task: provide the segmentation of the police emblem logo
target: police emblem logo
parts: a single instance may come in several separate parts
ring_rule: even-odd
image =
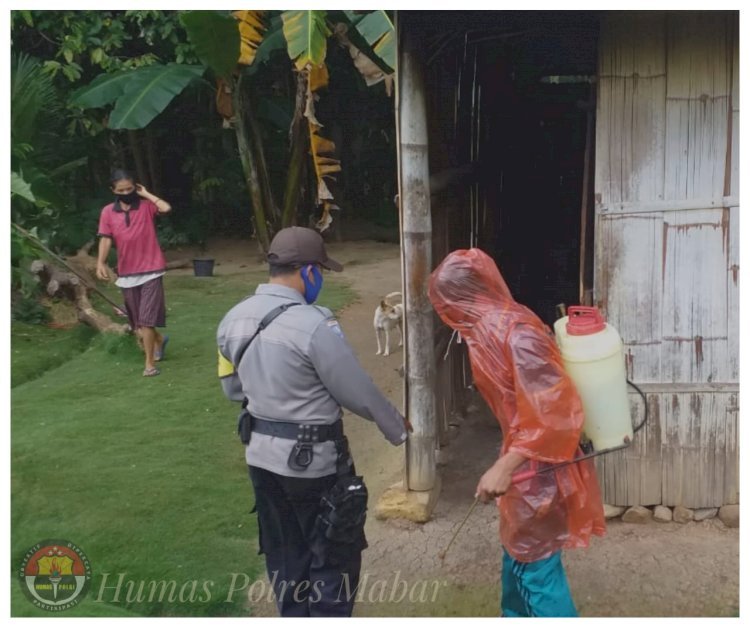
[[[57,612],[70,609],[78,604],[85,596],[91,583],[91,567],[88,559],[81,549],[74,544],[64,540],[52,540],[39,542],[26,551],[19,572],[19,578],[22,590],[27,597],[36,607],[46,611]]]
[[[338,321],[332,319],[327,322],[328,327],[337,335],[343,339],[344,337],[343,331],[339,325]]]

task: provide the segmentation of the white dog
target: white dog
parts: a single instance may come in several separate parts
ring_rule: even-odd
[[[403,316],[404,310],[401,302],[402,296],[400,292],[394,292],[387,295],[376,309],[373,322],[376,336],[377,346],[377,351],[376,356],[382,354],[387,357],[390,353],[390,332],[397,328],[399,332],[399,346],[403,346]],[[385,349],[384,352],[381,343],[381,339],[383,332],[385,336]]]

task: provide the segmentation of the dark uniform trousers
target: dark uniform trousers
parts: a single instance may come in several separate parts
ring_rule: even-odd
[[[316,518],[320,510],[321,497],[336,481],[336,474],[315,478],[285,477],[248,464],[250,478],[254,488],[258,520],[260,553],[265,554],[268,576],[275,593],[279,612],[282,617],[351,617],[358,586],[361,564],[361,551],[367,546],[363,536],[362,546],[337,557],[328,548],[316,530]]]

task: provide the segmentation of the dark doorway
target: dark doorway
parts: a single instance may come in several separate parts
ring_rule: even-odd
[[[496,148],[497,159],[492,159],[484,185],[488,198],[495,198],[496,219],[491,226],[494,255],[517,300],[525,304],[549,323],[557,318],[555,307],[558,303],[575,304],[579,302],[581,222],[589,108],[593,105],[589,75],[593,79],[593,68],[584,74],[546,73],[551,69],[533,61],[533,54],[545,49],[544,42],[531,42],[526,46],[509,50],[504,56],[491,61],[500,87],[489,113],[488,146]],[[552,55],[557,48],[551,46],[547,50]]]
[[[595,85],[599,20],[597,12],[541,12],[489,11],[463,13],[460,22],[451,24],[465,30],[457,42],[444,44],[443,52],[430,56],[430,88],[439,92],[432,99],[432,138],[455,153],[451,165],[474,162],[476,176],[461,202],[470,217],[461,221],[461,231],[471,235],[461,243],[451,238],[450,248],[478,246],[494,256],[516,299],[551,324],[557,317],[556,304],[578,304],[593,284],[593,190]],[[441,156],[431,148],[431,171],[439,169]],[[424,23],[441,24],[446,16],[436,13]],[[439,36],[427,37],[436,50],[442,44]],[[452,208],[441,208],[441,199],[436,199],[437,212]],[[447,137],[446,128],[451,127],[453,137]],[[451,83],[456,91],[451,99]],[[586,241],[581,247],[582,232]]]

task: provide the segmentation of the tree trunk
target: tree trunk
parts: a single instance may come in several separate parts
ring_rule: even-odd
[[[290,159],[285,188],[281,226],[283,228],[295,225],[297,221],[297,214],[299,206],[301,188],[304,169],[304,163],[307,145],[307,135],[303,132],[296,132],[293,136]]]
[[[132,130],[128,130],[128,138],[136,169],[137,182],[143,185],[147,188],[151,188],[152,186],[148,176],[148,173],[137,131]]]
[[[152,127],[146,127],[145,131],[146,141],[146,151],[148,167],[148,171],[150,176],[150,191],[159,196],[164,193],[161,186],[161,173],[159,155],[156,149],[156,144]]]
[[[72,273],[63,271],[51,264],[40,260],[35,260],[31,265],[31,272],[38,277],[42,286],[44,286],[48,295],[62,297],[72,301],[75,306],[79,320],[101,332],[115,333],[121,335],[130,332],[129,325],[114,322],[107,316],[96,310],[90,302],[87,288],[82,280]]]
[[[291,150],[289,167],[287,176],[283,203],[282,222],[282,228],[296,224],[296,220],[304,171],[305,156],[307,152],[308,140],[307,126],[303,115],[305,104],[307,81],[307,76],[301,72],[297,74],[297,86],[294,117],[290,133]]]
[[[334,191],[335,201],[335,205],[341,208],[331,213],[332,221],[329,230],[331,237],[335,242],[340,243],[343,241],[343,226],[342,219],[344,212],[350,210],[352,204],[348,202],[347,188],[346,184],[350,173],[354,171],[347,168],[345,171],[342,167],[342,171],[338,175]],[[330,138],[333,142],[336,148],[337,157],[341,160],[342,164],[346,163],[344,159],[344,152],[345,138],[344,129],[340,121],[340,116],[337,111],[337,115],[330,125]]]
[[[305,174],[307,182],[307,187],[306,191],[307,197],[308,220],[310,228],[313,228],[318,218],[317,214],[319,209],[317,197],[317,177],[312,160],[306,160],[305,165]]]
[[[123,137],[120,133],[110,133],[106,144],[109,157],[110,170],[117,168],[127,168],[127,164],[125,162],[124,152],[123,147],[119,139]],[[109,185],[109,172],[107,172],[106,180]]]
[[[82,245],[77,252],[77,255],[90,255],[90,252],[97,240],[91,239]]]
[[[131,331],[129,325],[125,324],[115,323],[107,316],[97,311],[92,305],[88,297],[88,292],[83,285],[76,286],[74,301],[78,314],[79,320],[101,332],[114,333],[122,335]]]
[[[97,256],[89,254],[95,242],[92,240],[83,245],[74,256],[67,256],[64,261],[72,270],[91,286],[96,284]],[[113,271],[108,268],[109,280],[114,282],[117,278]]]
[[[265,214],[268,221],[272,226],[272,232],[278,231],[281,221],[281,213],[274,200],[266,163],[261,132],[260,127],[255,116],[253,108],[248,101],[244,101],[245,103],[244,115],[246,115],[248,136],[254,160],[257,166],[260,188],[265,209]]]
[[[241,94],[241,75],[234,83],[232,93],[234,112],[234,124],[241,161],[246,182],[252,200],[255,232],[259,244],[263,251],[267,253],[270,243],[266,220],[266,210],[258,172],[251,148],[247,140],[243,101]]]
[[[405,309],[406,411],[414,430],[407,442],[406,476],[408,489],[418,491],[433,489],[436,481],[437,418],[434,395],[435,363],[432,309],[427,293],[428,278],[432,268],[432,229],[430,199],[426,105],[423,62],[420,56],[421,47],[415,39],[414,29],[407,26],[403,31],[398,77],[398,123],[400,150],[399,184],[402,207],[401,226],[405,283],[403,292]]]

